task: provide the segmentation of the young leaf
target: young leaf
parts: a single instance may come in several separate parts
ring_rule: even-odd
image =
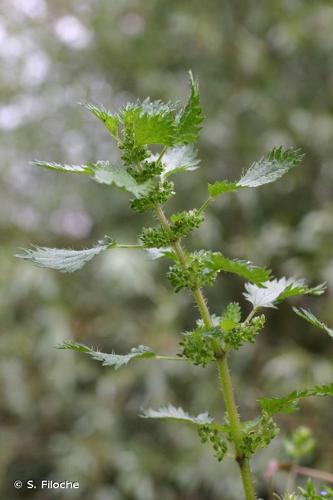
[[[297,309],[299,308],[293,307],[293,311],[299,316],[306,321],[315,327],[321,330],[326,332],[329,336],[333,337],[333,329],[329,328],[325,323],[321,321],[310,311],[303,308]]]
[[[86,165],[74,165],[62,164],[54,162],[48,162],[39,160],[35,160],[31,162],[31,164],[36,166],[64,173],[90,174],[92,173],[92,170],[90,166]]]
[[[226,257],[222,254],[218,252],[213,252],[215,253],[210,253],[209,258],[207,262],[207,267],[214,270],[219,271],[229,272],[240,276],[251,281],[252,282],[258,284],[262,283],[270,278],[271,274],[271,271],[265,268],[259,267],[248,261],[241,260],[235,259],[230,259]]]
[[[133,359],[151,358],[155,358],[156,354],[148,347],[141,345],[135,348],[132,348],[128,354],[121,355],[113,353],[105,353],[94,350],[82,344],[70,341],[68,341],[58,346],[59,349],[74,350],[80,352],[86,353],[94,359],[102,362],[103,366],[111,366],[117,369],[126,364]]]
[[[193,171],[199,167],[200,161],[196,156],[197,152],[192,145],[184,145],[182,146],[174,147],[167,150],[162,159],[163,170],[162,177],[165,178],[175,173],[185,171]]]
[[[111,134],[112,136],[117,137],[118,132],[119,120],[118,116],[105,109],[104,107],[98,107],[92,104],[88,103],[84,103],[83,106],[93,114],[100,120],[104,123],[105,126]]]
[[[301,161],[303,157],[299,150],[296,150],[292,148],[284,149],[280,146],[275,148],[267,155],[261,158],[258,162],[254,162],[246,172],[242,176],[237,185],[243,187],[256,187],[273,182],[281,177],[291,169],[298,165]]]
[[[149,180],[139,184],[124,168],[112,165],[107,161],[99,161],[90,165],[90,166],[93,179],[100,183],[110,185],[114,185],[132,194],[138,198],[147,194],[153,186],[152,180]]]
[[[233,302],[229,304],[228,305],[224,311],[220,319],[220,326],[223,331],[228,332],[232,330],[240,323],[241,319],[241,309],[239,303],[235,302]]]
[[[35,247],[31,249],[24,249],[22,254],[16,254],[16,257],[31,261],[38,266],[41,267],[58,270],[64,273],[70,273],[80,269],[97,255],[110,248],[116,246],[116,241],[109,237],[106,237],[102,240],[94,247],[89,249],[75,251],[77,250],[51,248],[45,247]]]
[[[143,418],[166,419],[171,419],[185,422],[189,422],[198,425],[211,424],[213,421],[213,419],[209,417],[207,412],[202,413],[195,417],[191,416],[187,413],[181,408],[177,408],[169,404],[167,407],[162,407],[158,410],[150,409],[144,410],[140,416]]]
[[[147,99],[141,103],[129,104],[120,111],[119,115],[125,128],[133,130],[136,145],[160,144],[165,146],[169,146],[173,143],[174,135],[174,117],[173,113],[174,107],[168,104],[165,104],[160,101],[151,101]]]
[[[275,303],[291,296],[304,295],[319,295],[324,292],[325,284],[319,285],[313,288],[310,288],[305,285],[303,280],[296,280],[292,278],[288,279],[284,277],[283,278],[264,282],[261,287],[248,283],[245,286],[246,292],[243,294],[246,299],[253,304],[254,308],[261,307],[275,308]]]
[[[283,397],[263,398],[259,400],[260,407],[268,414],[271,415],[282,412],[283,413],[291,413],[297,410],[297,405],[300,399],[313,396],[333,396],[333,383],[330,384],[317,386],[311,389],[300,390],[296,390]]]
[[[187,104],[176,118],[176,138],[175,142],[178,144],[189,144],[197,141],[203,119],[202,109],[200,103],[200,99],[198,83],[194,80],[191,72],[189,72],[190,80],[190,86],[191,92]]]

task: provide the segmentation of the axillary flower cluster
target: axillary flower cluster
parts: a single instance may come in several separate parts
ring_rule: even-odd
[[[85,353],[107,366],[118,368],[134,360],[148,359],[192,362],[203,367],[215,363],[225,405],[225,421],[218,424],[205,412],[193,417],[183,410],[170,405],[157,410],[149,409],[142,413],[141,417],[178,420],[197,427],[201,441],[210,443],[218,460],[222,460],[228,452],[238,463],[244,490],[244,499],[254,500],[256,496],[250,465],[250,458],[258,450],[267,446],[279,431],[273,419],[275,412],[294,412],[300,399],[310,396],[333,395],[333,383],[295,392],[285,396],[259,399],[259,414],[253,421],[241,421],[235,400],[228,364],[229,351],[240,349],[244,344],[254,341],[265,325],[264,308],[276,308],[279,303],[287,298],[303,295],[321,295],[325,288],[324,284],[310,288],[301,280],[272,277],[271,271],[245,260],[233,259],[220,252],[204,249],[192,252],[187,251],[183,244],[184,239],[204,223],[206,212],[216,197],[247,188],[254,188],[277,180],[300,163],[303,154],[292,148],[276,147],[245,170],[238,181],[220,180],[208,185],[207,198],[199,208],[166,215],[164,208],[175,194],[174,180],[177,173],[194,171],[200,166],[195,147],[202,125],[203,117],[198,86],[190,72],[190,94],[184,106],[147,99],[128,104],[115,113],[89,103],[84,106],[106,126],[120,152],[119,164],[114,165],[108,161],[99,161],[82,165],[70,165],[35,160],[33,165],[63,173],[84,175],[99,183],[118,188],[130,194],[129,207],[137,213],[150,212],[158,223],[152,227],[144,227],[138,236],[138,242],[131,245],[117,242],[113,237],[105,236],[92,248],[75,250],[35,247],[25,250],[18,256],[39,266],[66,272],[75,272],[97,255],[115,248],[136,249],[147,252],[153,259],[169,259],[170,265],[167,276],[175,292],[187,289],[192,294],[200,315],[192,331],[183,332],[180,337],[178,355],[158,355],[150,347],[139,345],[126,354],[104,353],[73,341],[66,342],[58,347]],[[246,279],[244,296],[252,306],[250,312],[244,315],[238,302],[233,302],[215,316],[210,313],[202,288],[213,285],[220,273],[231,273]],[[310,311],[294,308],[296,314],[333,337],[333,331],[314,316]]]

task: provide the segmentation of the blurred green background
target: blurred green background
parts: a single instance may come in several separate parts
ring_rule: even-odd
[[[207,410],[217,418],[223,418],[224,409],[213,369],[144,361],[115,372],[79,354],[54,350],[55,344],[69,338],[109,351],[126,352],[130,347],[145,343],[161,353],[176,353],[181,330],[193,327],[196,311],[187,293],[174,296],[164,275],[165,265],[149,261],[141,253],[112,251],[97,258],[81,272],[67,276],[13,259],[17,248],[31,244],[77,248],[87,247],[107,233],[124,242],[134,242],[146,218],[129,212],[126,195],[84,179],[39,170],[28,165],[33,158],[78,164],[99,159],[117,159],[115,148],[102,125],[75,103],[88,100],[115,110],[130,99],[147,97],[176,100],[186,98],[188,68],[199,78],[206,119],[199,146],[202,165],[196,172],[177,176],[178,197],[173,208],[189,209],[200,205],[206,197],[206,182],[224,178],[234,180],[242,169],[276,145],[296,145],[307,154],[302,166],[274,185],[223,196],[213,206],[203,227],[195,234],[190,246],[223,250],[228,256],[245,258],[272,268],[275,275],[305,277],[311,285],[327,279],[329,291],[321,298],[298,298],[297,305],[309,307],[326,322],[333,325],[333,113],[333,6],[331,1],[272,0],[268,1],[84,0],[2,0],[0,10],[1,107],[0,228],[0,330],[1,354],[0,377],[1,397],[0,495],[2,499],[163,500],[236,500],[241,498],[237,469],[230,459],[218,465],[208,447],[201,447],[196,432],[185,426],[139,419],[140,407],[157,407],[171,401],[193,414]],[[283,304],[279,311],[270,310],[267,326],[255,345],[245,347],[231,360],[240,409],[245,419],[255,416],[257,398],[333,380],[332,341],[294,316],[288,304]],[[333,467],[333,438],[332,401],[321,400],[304,402],[299,413],[278,418],[283,432],[266,451],[259,453],[253,464],[259,494],[266,499],[265,469],[270,458],[283,458],[282,438],[300,424],[312,428],[318,447],[305,464],[330,471]],[[241,298],[243,281],[225,276],[208,293],[212,311],[218,313],[230,301]],[[18,479],[80,480],[80,489],[62,493],[43,490],[14,490],[12,483]],[[286,476],[279,474],[275,486],[282,491]]]

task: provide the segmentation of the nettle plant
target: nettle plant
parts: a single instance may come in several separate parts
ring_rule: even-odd
[[[157,223],[150,227],[144,227],[138,237],[138,243],[131,245],[119,243],[107,235],[92,248],[81,250],[73,250],[36,247],[25,250],[18,256],[39,266],[70,273],[78,270],[97,255],[115,248],[146,250],[152,259],[165,258],[171,262],[167,276],[175,292],[187,289],[192,295],[200,315],[192,331],[182,332],[178,355],[158,355],[151,348],[141,345],[134,348],[127,354],[104,353],[73,341],[66,342],[58,347],[85,353],[107,366],[118,368],[132,361],[148,358],[185,361],[203,367],[215,363],[218,374],[218,386],[222,391],[225,407],[225,420],[219,424],[205,412],[193,417],[180,408],[168,405],[159,409],[147,409],[140,415],[145,418],[178,420],[196,426],[201,442],[211,444],[217,460],[221,461],[228,452],[238,463],[246,500],[254,500],[256,496],[249,460],[259,450],[268,446],[279,430],[272,417],[279,412],[294,412],[300,399],[312,396],[333,395],[333,383],[296,391],[281,397],[259,399],[259,415],[252,421],[241,421],[234,394],[228,363],[229,353],[248,343],[253,343],[265,324],[265,309],[277,307],[282,300],[301,295],[320,295],[324,292],[325,283],[311,288],[302,280],[284,277],[277,279],[272,277],[271,271],[245,260],[232,259],[220,252],[204,249],[191,252],[185,249],[183,241],[204,222],[206,211],[215,198],[226,193],[260,186],[277,180],[300,163],[303,155],[296,149],[279,147],[275,148],[245,170],[238,181],[218,181],[208,185],[208,197],[201,207],[166,215],[164,207],[175,196],[174,176],[181,172],[190,172],[198,168],[199,162],[194,145],[197,141],[203,119],[198,86],[190,72],[190,94],[186,106],[147,99],[128,104],[116,113],[88,104],[84,106],[101,120],[119,148],[122,164],[114,165],[107,161],[99,161],[80,166],[41,161],[33,161],[36,166],[60,172],[86,175],[95,181],[127,191],[130,195],[129,207],[137,213],[150,212]],[[233,302],[217,314],[211,314],[202,289],[213,285],[220,273],[231,273],[246,279],[244,297],[251,305],[250,313],[244,314],[238,302]],[[332,336],[333,332],[309,311],[293,308],[299,316]]]

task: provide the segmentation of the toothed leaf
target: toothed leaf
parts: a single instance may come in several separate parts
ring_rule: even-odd
[[[321,385],[315,387],[311,389],[300,390],[296,390],[283,397],[263,398],[259,400],[260,407],[268,414],[271,415],[282,412],[283,413],[291,413],[297,410],[297,406],[300,399],[313,396],[333,396],[333,383],[329,384]]]
[[[291,169],[299,164],[303,157],[299,150],[291,149],[293,148],[285,149],[278,147],[272,150],[269,154],[261,158],[258,162],[254,162],[246,172],[242,176],[237,185],[243,187],[256,187],[273,182],[281,177]]]
[[[131,349],[129,353],[121,355],[113,353],[105,353],[97,351],[82,344],[74,342],[68,341],[58,346],[59,349],[72,350],[88,354],[89,356],[98,361],[101,361],[103,366],[111,366],[117,369],[129,363],[129,361],[136,359],[151,358],[155,358],[156,354],[148,347],[141,345],[137,347]]]
[[[31,164],[41,167],[65,173],[89,174],[91,178],[101,184],[114,185],[132,194],[136,197],[139,197],[147,194],[153,186],[153,184],[150,180],[139,184],[124,168],[112,165],[109,161],[100,161],[86,165],[69,165],[52,162],[36,161]]]
[[[218,181],[208,186],[208,190],[211,197],[215,197],[223,193],[236,191],[242,188],[249,187],[256,187],[273,182],[281,177],[291,169],[298,165],[304,156],[299,151],[292,148],[286,149],[280,147],[276,147],[267,155],[263,157],[258,161],[253,163],[248,170],[244,172],[242,176],[238,182]]]
[[[322,295],[325,291],[326,287],[326,282],[322,283],[314,287],[310,288],[305,284],[304,280],[300,279],[301,280],[296,280],[290,279],[290,284],[279,297],[279,300],[283,300],[290,297],[294,296],[303,295],[309,295],[318,296]]]
[[[114,185],[132,194],[138,198],[148,193],[153,186],[153,184],[150,180],[139,184],[124,168],[113,165],[107,161],[99,161],[96,163],[91,165],[92,178],[98,182],[109,185]]]
[[[64,273],[71,273],[80,269],[97,255],[110,248],[116,246],[116,241],[106,236],[103,240],[99,241],[95,247],[87,249],[81,250],[62,249],[43,247],[34,247],[31,249],[24,249],[22,253],[15,256],[25,260],[29,260],[37,266],[57,270]]]
[[[84,103],[83,106],[93,114],[100,120],[104,123],[105,126],[111,134],[115,137],[117,137],[119,121],[118,116],[112,113],[102,106],[103,107],[98,107],[92,104],[88,103]]]
[[[177,123],[176,128],[176,144],[188,144],[196,142],[201,129],[201,124],[203,120],[203,115],[200,103],[200,99],[198,83],[194,80],[191,72],[189,73],[190,79],[190,95],[187,104],[177,117],[176,120]]]
[[[243,295],[248,301],[252,303],[254,308],[261,307],[275,308],[275,303],[292,296],[303,295],[319,295],[323,293],[325,285],[324,283],[313,288],[310,288],[305,285],[303,280],[288,279],[284,278],[263,282],[261,288],[248,282],[245,286],[246,291]]]
[[[195,417],[191,416],[181,408],[177,408],[169,404],[167,407],[162,407],[158,410],[150,409],[144,410],[140,416],[143,418],[166,419],[171,419],[186,422],[192,423],[196,425],[200,425],[211,424],[213,421],[213,419],[209,417],[207,412],[202,413]]]
[[[174,121],[173,108],[169,104],[165,104],[160,101],[151,101],[147,99],[141,103],[139,102],[133,104],[129,104],[120,111],[120,116],[125,128],[133,130],[136,145],[160,144],[167,146],[172,145],[174,138]]]
[[[64,173],[90,174],[91,174],[92,171],[90,166],[86,165],[72,165],[64,164],[53,162],[48,162],[40,160],[35,160],[31,162],[32,165]]]
[[[199,167],[200,161],[196,156],[197,152],[192,145],[177,146],[179,147],[170,148],[164,155],[162,160],[163,170],[162,177],[166,178],[167,177],[175,173],[185,171],[193,171]]]
[[[329,328],[325,323],[320,320],[310,311],[303,308],[297,309],[299,308],[293,307],[293,311],[300,317],[309,323],[313,326],[321,330],[326,332],[329,336],[333,337],[333,329]]]
[[[219,271],[229,272],[240,276],[244,278],[249,280],[254,283],[259,284],[269,279],[271,275],[271,271],[267,269],[257,266],[252,263],[248,261],[241,260],[235,259],[230,259],[226,257],[222,254],[217,252],[213,252],[215,253],[211,253],[209,259],[207,263],[207,267],[214,270]]]

